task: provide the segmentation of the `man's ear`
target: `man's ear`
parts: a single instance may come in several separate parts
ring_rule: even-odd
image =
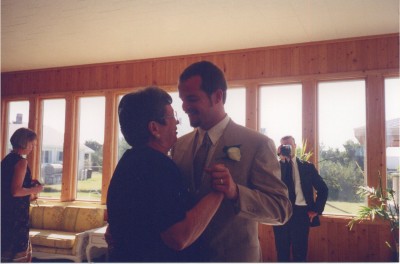
[[[223,93],[222,89],[217,89],[214,93],[215,99],[215,103],[218,103],[223,101]]]
[[[150,134],[156,138],[159,138],[160,137],[159,126],[156,121],[151,121],[148,123],[148,127]]]

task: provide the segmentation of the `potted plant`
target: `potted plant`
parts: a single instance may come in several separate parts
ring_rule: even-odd
[[[395,253],[396,261],[400,260],[399,259],[399,205],[396,199],[395,193],[392,189],[388,189],[384,190],[382,186],[382,180],[379,172],[379,183],[377,188],[366,186],[359,186],[357,193],[362,197],[370,199],[371,203],[367,206],[361,206],[356,216],[352,218],[348,225],[351,231],[354,224],[362,222],[364,220],[369,219],[373,221],[377,218],[379,218],[390,224],[390,228],[392,236],[392,241],[390,242],[386,241],[386,245]]]

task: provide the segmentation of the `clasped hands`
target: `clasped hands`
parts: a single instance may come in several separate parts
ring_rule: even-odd
[[[237,185],[232,178],[232,177],[229,170],[225,165],[221,163],[216,163],[218,164],[214,164],[209,167],[204,169],[206,173],[210,174],[211,183],[211,187],[215,190],[224,193],[225,197],[228,199],[232,200],[236,200],[238,196],[238,189]]]

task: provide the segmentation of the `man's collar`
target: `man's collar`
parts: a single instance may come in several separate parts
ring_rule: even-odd
[[[224,131],[230,120],[230,117],[226,114],[224,118],[218,123],[207,131],[200,128],[198,128],[199,135],[199,139],[202,140],[204,136],[205,133],[207,132],[211,140],[213,145],[217,142],[222,135]]]

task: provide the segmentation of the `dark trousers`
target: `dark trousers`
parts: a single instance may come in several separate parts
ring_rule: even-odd
[[[290,249],[292,249],[292,254],[293,258],[292,261],[297,262],[305,262],[307,259],[308,244],[308,240],[310,224],[306,206],[293,206],[293,214],[289,221],[285,225],[273,227],[275,239],[275,244],[277,252],[277,258],[279,262],[290,262]]]

